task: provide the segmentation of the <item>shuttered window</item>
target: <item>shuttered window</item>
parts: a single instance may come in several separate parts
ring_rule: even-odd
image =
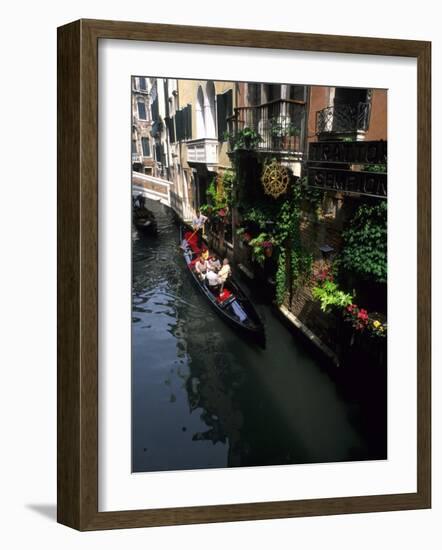
[[[156,143],[155,146],[155,160],[160,163],[162,163],[162,150],[161,145],[160,143]]]
[[[176,113],[175,119],[176,125],[176,137],[177,141],[180,141],[184,139],[183,120],[183,111],[179,109]]]
[[[306,87],[304,86],[291,85],[290,87],[289,85],[289,99],[301,101],[305,101],[306,89]]]
[[[147,157],[150,156],[150,146],[149,139],[146,137],[142,137],[141,140],[142,148],[143,152],[143,156]]]
[[[190,104],[176,112],[175,118],[176,132],[176,140],[178,141],[192,139],[192,117],[191,106]]]
[[[223,93],[217,95],[217,120],[218,140],[221,142],[225,141],[225,134],[228,128],[227,120],[233,113],[233,94],[231,89]]]
[[[166,118],[166,123],[169,133],[169,138],[171,143],[175,143],[176,142],[175,131],[175,117],[171,117],[167,119]]]
[[[139,119],[144,120],[146,120],[146,110],[145,103],[143,102],[138,102],[138,111]]]
[[[146,90],[146,78],[144,77],[139,77],[139,82],[140,90]]]
[[[192,139],[192,108],[190,104],[189,103],[185,109],[185,139]]]

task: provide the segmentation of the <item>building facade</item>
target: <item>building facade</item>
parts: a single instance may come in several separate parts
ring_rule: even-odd
[[[151,132],[152,124],[149,87],[149,79],[145,77],[132,77],[132,165],[133,171],[144,174],[153,175],[154,169],[154,164],[152,142]]]
[[[378,205],[387,204],[387,90],[260,83],[165,79],[135,77],[132,86],[133,135],[132,158],[135,181],[141,172],[144,187],[171,207],[183,221],[190,222],[198,209],[209,216],[206,240],[220,255],[229,257],[250,281],[256,283],[307,336],[338,362],[340,356],[339,319],[323,310],[314,290],[318,274],[335,269],[346,247],[344,235],[362,207],[387,212]],[[372,281],[350,275],[342,282],[364,306],[386,317],[386,281],[381,278]]]

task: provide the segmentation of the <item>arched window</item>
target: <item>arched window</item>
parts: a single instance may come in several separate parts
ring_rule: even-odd
[[[206,133],[205,137],[210,138],[216,138],[216,103],[215,105],[216,98],[215,87],[213,81],[208,81],[206,85],[206,92],[205,115],[205,125]]]
[[[196,110],[197,138],[202,138],[206,137],[205,116],[205,110],[204,106],[205,104],[203,91],[201,86],[199,86],[197,91]]]

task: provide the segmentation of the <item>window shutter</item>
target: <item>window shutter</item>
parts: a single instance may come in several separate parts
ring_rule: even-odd
[[[227,118],[233,115],[233,91],[234,90],[230,89],[225,92],[226,104],[226,116]]]
[[[175,135],[175,117],[170,117],[167,122],[168,124],[170,143],[175,143],[176,140]]]
[[[138,102],[138,110],[139,118],[142,120],[146,120],[146,112],[145,103],[143,102]]]
[[[221,94],[217,94],[217,117],[218,139],[220,142],[225,141],[224,135],[228,128],[227,122],[227,118],[231,116],[233,112],[233,98],[232,91],[231,89]]]
[[[180,141],[184,139],[183,132],[183,112],[184,111],[180,110],[176,112],[175,120],[176,124],[176,141]]]
[[[226,129],[226,111],[225,94],[217,94],[216,98],[217,112],[217,123],[218,137],[218,141],[222,142],[224,133]]]
[[[149,141],[147,137],[142,137],[142,142],[143,156],[147,157],[150,156],[150,145]]]
[[[156,161],[160,163],[162,163],[162,150],[161,145],[160,143],[156,143],[155,146],[155,153]]]
[[[190,104],[188,104],[186,108],[186,139],[192,139],[192,108]]]
[[[156,96],[151,105],[152,119],[155,121],[159,121],[160,117],[159,114],[159,110],[158,97]]]

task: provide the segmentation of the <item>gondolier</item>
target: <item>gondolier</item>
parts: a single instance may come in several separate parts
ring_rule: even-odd
[[[202,240],[204,232],[204,225],[208,218],[202,214],[198,209],[192,221],[193,230],[196,232],[198,247],[201,247],[202,243]]]

